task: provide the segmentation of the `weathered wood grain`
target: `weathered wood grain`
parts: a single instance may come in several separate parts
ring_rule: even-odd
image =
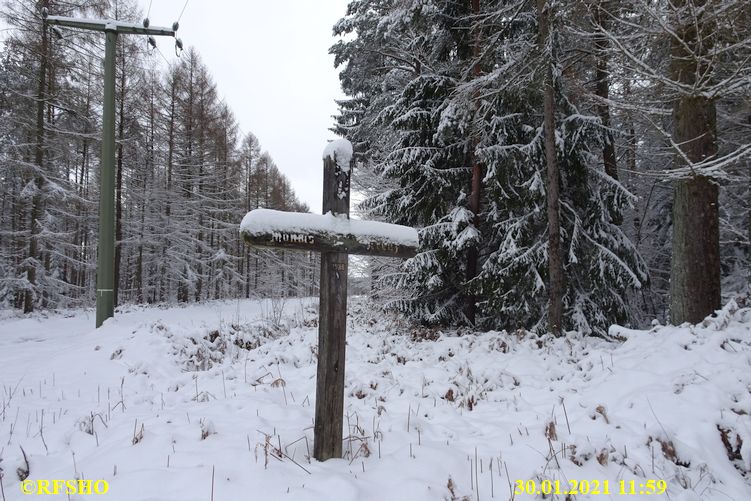
[[[339,252],[323,252],[321,258],[319,336],[314,437],[314,457],[321,461],[342,456],[344,392],[347,298],[348,254]],[[323,200],[323,213],[331,212],[336,215],[349,215],[351,165],[346,171],[341,169],[333,158],[328,157],[324,159]]]
[[[402,258],[410,258],[416,255],[417,249],[412,246],[396,244],[385,239],[370,238],[365,243],[353,235],[343,235],[320,231],[298,231],[293,233],[277,232],[254,234],[243,233],[243,238],[249,245],[258,247],[277,248],[300,251],[331,252],[339,252],[356,255],[376,256]]]

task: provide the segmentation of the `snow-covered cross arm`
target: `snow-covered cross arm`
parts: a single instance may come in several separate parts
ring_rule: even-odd
[[[334,215],[330,212],[323,215],[287,212],[265,209],[256,209],[247,214],[241,224],[241,233],[246,242],[252,246],[280,248],[306,251],[329,252],[340,252],[349,254],[406,258],[412,257],[416,254],[419,242],[417,232],[414,228],[380,222],[347,219],[346,215]]]

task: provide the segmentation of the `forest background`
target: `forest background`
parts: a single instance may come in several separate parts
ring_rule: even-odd
[[[751,6],[743,0],[620,1],[354,0],[334,28],[333,49],[345,94],[333,129],[353,142],[359,156],[354,181],[363,201],[357,209],[365,216],[417,227],[421,231],[422,253],[405,263],[371,260],[364,265],[372,299],[422,322],[497,328],[605,333],[611,323],[640,325],[650,321],[699,321],[729,297],[748,292],[751,256]],[[258,207],[307,212],[284,175],[252,133],[241,134],[229,104],[221,100],[208,68],[194,48],[161,71],[143,42],[122,38],[118,49],[117,104],[117,302],[190,302],[224,298],[313,295],[317,292],[317,262],[314,255],[249,250],[240,239],[237,225],[248,210]],[[142,16],[133,1],[88,0],[27,2],[7,0],[1,16],[11,28],[0,54],[0,303],[23,311],[90,306],[94,302],[101,100],[101,39],[69,29],[61,40],[40,21],[43,6],[53,15],[107,17],[138,22]]]

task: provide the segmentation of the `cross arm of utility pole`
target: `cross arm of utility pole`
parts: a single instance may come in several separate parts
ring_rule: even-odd
[[[176,32],[174,29],[161,27],[147,27],[133,23],[111,20],[85,19],[73,18],[61,16],[48,16],[44,19],[47,24],[100,32],[113,31],[119,34],[133,34],[159,36],[175,36]]]

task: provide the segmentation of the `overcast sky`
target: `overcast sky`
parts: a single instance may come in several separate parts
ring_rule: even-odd
[[[327,49],[336,41],[332,36],[332,25],[346,13],[347,0],[190,0],[180,23],[178,35],[186,46],[195,46],[215,79],[219,92],[234,112],[243,132],[252,132],[259,138],[262,148],[271,154],[280,169],[290,180],[299,198],[310,206],[313,212],[321,213],[322,171],[322,153],[328,140],[336,137],[329,131],[336,109],[334,100],[342,97],[337,74]],[[186,0],[138,0],[145,14],[151,2],[150,22],[152,26],[169,26],[176,20]],[[157,40],[161,52],[171,61],[175,58],[172,40],[162,38]]]

